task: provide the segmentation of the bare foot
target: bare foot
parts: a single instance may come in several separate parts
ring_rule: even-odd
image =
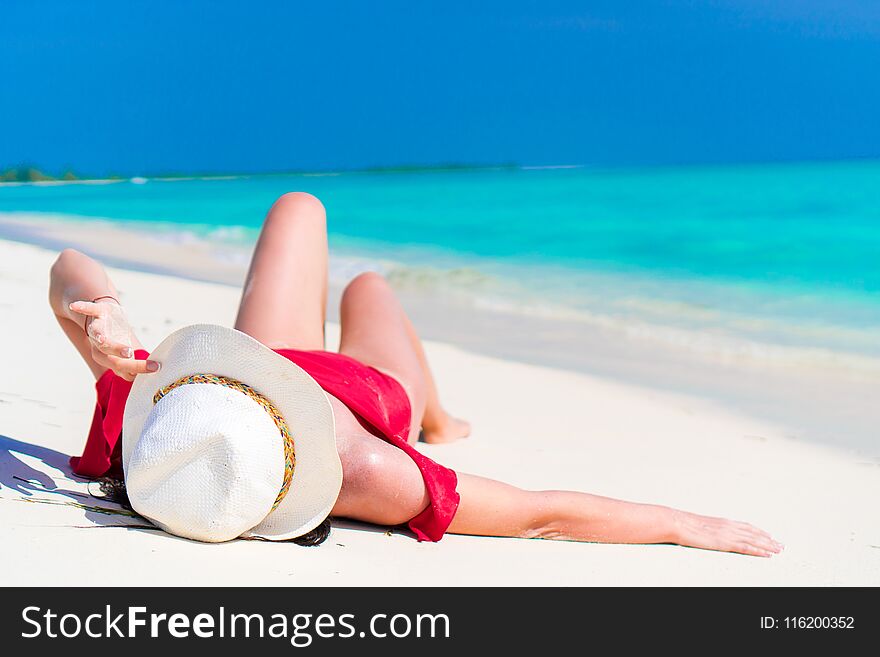
[[[470,435],[471,427],[469,422],[455,418],[447,414],[445,420],[437,426],[422,430],[422,440],[427,443],[435,444],[452,442]]]

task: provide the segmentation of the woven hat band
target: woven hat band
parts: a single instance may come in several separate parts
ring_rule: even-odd
[[[282,436],[285,460],[283,482],[278,494],[272,506],[272,512],[277,508],[288,492],[296,464],[294,442],[286,420],[271,401],[243,382],[228,377],[212,374],[193,374],[181,378],[159,389],[153,396],[153,404],[158,403],[167,393],[180,386],[192,384],[209,384],[220,385],[245,394],[260,405],[270,416]]]

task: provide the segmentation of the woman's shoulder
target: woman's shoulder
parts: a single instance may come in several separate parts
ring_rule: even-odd
[[[341,401],[331,394],[327,393],[333,409],[337,436],[366,436],[375,437],[363,424],[351,410]]]

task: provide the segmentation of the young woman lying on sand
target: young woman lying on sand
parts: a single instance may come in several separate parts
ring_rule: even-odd
[[[420,435],[427,443],[444,443],[468,436],[469,424],[448,414],[441,403],[418,336],[389,285],[376,273],[361,274],[351,281],[342,295],[340,355],[323,351],[328,262],[325,210],[315,196],[291,192],[277,199],[264,222],[245,285],[234,327],[300,367],[326,392],[335,422],[335,446],[341,466],[340,485],[328,484],[330,515],[385,526],[407,524],[421,540],[439,541],[444,533],[631,544],[665,543],[768,557],[783,548],[765,532],[746,523],[698,515],[661,506],[625,502],[585,493],[564,491],[528,491],[482,477],[452,471],[419,454],[413,447]],[[50,304],[61,326],[97,378],[98,408],[83,456],[72,460],[75,473],[94,478],[128,476],[128,494],[132,497],[131,472],[125,471],[125,458],[144,460],[139,445],[122,449],[121,444],[138,438],[121,435],[124,407],[133,384],[148,389],[157,410],[164,403],[149,381],[175,364],[151,359],[132,335],[129,345],[113,337],[129,332],[115,288],[100,264],[75,250],[63,251],[51,269]],[[299,523],[292,537],[289,524],[284,531],[250,532],[270,538],[294,538],[305,545],[321,542],[329,531],[326,515]],[[147,503],[149,495],[140,492],[141,509],[132,496],[133,508],[166,529],[174,527]],[[174,532],[205,540],[224,540],[245,533],[236,528],[229,537],[184,530]],[[299,449],[297,430],[306,418],[290,418],[291,449]],[[284,474],[284,488],[297,481],[300,454],[292,473]],[[161,474],[170,481],[179,474],[176,470]],[[263,507],[258,516],[269,518],[272,512]],[[189,377],[165,388],[194,382]],[[200,524],[193,511],[188,522]],[[249,384],[259,393],[260,380]],[[227,394],[240,396],[241,387]]]

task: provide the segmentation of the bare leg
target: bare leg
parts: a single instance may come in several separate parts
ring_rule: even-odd
[[[391,375],[401,383],[409,397],[412,413],[409,441],[413,444],[418,438],[427,398],[427,386],[422,366],[410,340],[403,310],[389,285],[381,276],[375,273],[366,273],[358,276],[347,286],[343,294],[340,307],[341,333],[340,352]]]
[[[411,343],[421,365],[426,387],[426,402],[424,414],[421,422],[423,439],[428,443],[445,443],[469,436],[471,428],[469,423],[452,416],[444,410],[440,402],[436,385],[420,340],[409,318],[404,315],[404,320]]]
[[[426,441],[441,436],[447,441],[468,434],[468,424],[454,419],[443,410],[423,349],[412,325],[390,286],[381,276],[375,273],[365,273],[355,278],[346,288],[341,303],[342,335],[340,351],[378,369],[393,375],[406,389],[411,401],[413,416],[409,439],[412,443],[418,439],[420,428],[424,427]]]
[[[324,348],[324,328],[327,292],[327,272],[328,254],[325,211],[319,200],[307,193],[287,193],[278,199],[268,213],[254,253],[244,288],[235,327],[273,348],[317,350]]]

